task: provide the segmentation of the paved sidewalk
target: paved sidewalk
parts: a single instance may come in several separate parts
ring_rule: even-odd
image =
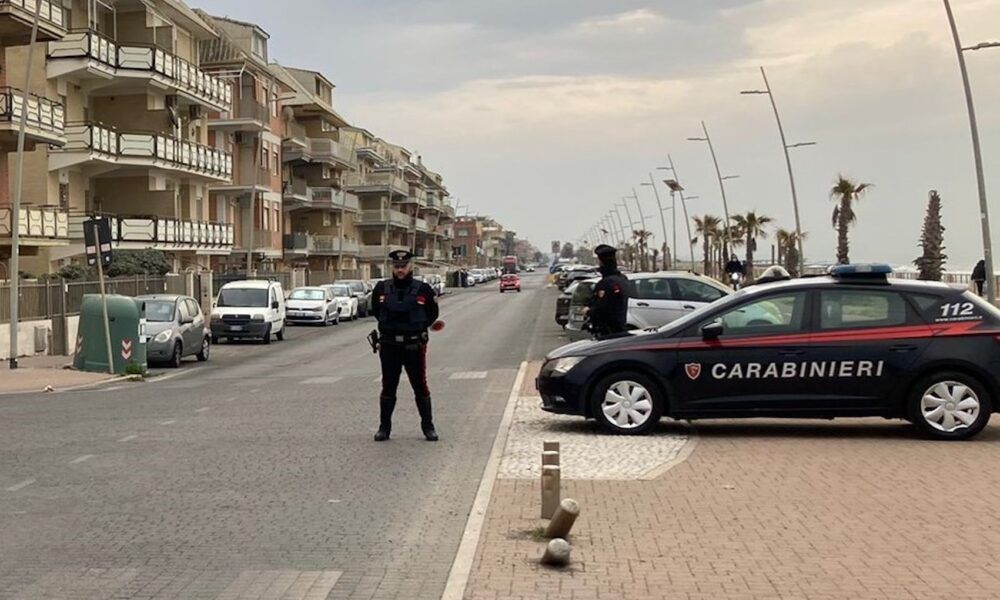
[[[72,363],[72,357],[58,356],[20,357],[18,369],[12,370],[8,369],[7,360],[0,364],[0,394],[40,392],[45,391],[46,386],[51,386],[54,391],[100,382],[113,377],[106,373],[92,373],[63,368]]]
[[[551,570],[536,565],[544,545],[532,531],[546,522],[539,519],[539,492],[537,479],[497,479],[465,597],[475,599],[816,598],[995,598],[1000,587],[1000,565],[991,559],[1000,551],[1000,514],[996,506],[1000,488],[1000,423],[997,419],[972,443],[936,443],[915,438],[904,423],[874,420],[800,421],[716,421],[697,424],[697,444],[687,459],[652,481],[563,480],[564,496],[579,500],[583,509],[572,536],[573,562],[566,570]]]

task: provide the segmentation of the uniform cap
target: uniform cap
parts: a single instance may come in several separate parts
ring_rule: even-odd
[[[615,247],[605,244],[600,244],[594,249],[594,253],[599,257],[608,256],[615,256],[617,250]]]
[[[413,253],[407,250],[396,250],[389,253],[388,256],[389,260],[395,265],[404,265],[410,262],[413,257]]]

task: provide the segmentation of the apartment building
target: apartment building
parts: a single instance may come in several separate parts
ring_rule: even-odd
[[[507,230],[493,218],[481,216],[467,216],[458,218],[454,223],[453,261],[457,264],[468,267],[502,266],[504,257],[512,252],[514,237],[514,232]]]

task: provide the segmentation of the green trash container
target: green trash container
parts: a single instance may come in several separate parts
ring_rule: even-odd
[[[146,347],[144,333],[144,316],[142,312],[142,303],[130,297],[118,295],[106,295],[114,373],[124,374],[129,366],[133,364],[145,371],[147,367]],[[108,372],[107,348],[105,336],[101,298],[100,294],[88,294],[83,296],[77,335],[74,367],[79,370],[91,372]]]

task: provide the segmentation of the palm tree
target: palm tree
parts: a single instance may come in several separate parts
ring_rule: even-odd
[[[772,218],[765,215],[757,215],[753,210],[743,215],[736,215],[734,219],[741,234],[741,238],[745,241],[746,251],[745,271],[748,281],[753,281],[753,255],[757,248],[756,241],[758,237],[762,237],[766,238],[767,234],[764,227],[773,222]]]
[[[633,230],[633,236],[639,256],[640,268],[643,272],[647,270],[647,262],[648,254],[647,250],[648,240],[653,236],[652,232],[645,230]]]
[[[775,232],[775,240],[777,248],[777,263],[783,265],[784,261],[785,251],[789,243],[790,238],[795,234],[783,228],[778,228]]]
[[[798,272],[799,268],[798,243],[798,235],[794,232],[783,229],[778,229],[775,234],[778,247],[778,261],[793,277],[802,275]],[[807,233],[803,231],[802,236],[803,241],[807,238]]]
[[[701,238],[703,245],[703,269],[706,276],[710,275],[711,258],[710,254],[713,238],[717,239],[718,227],[721,222],[721,218],[711,215],[705,215],[701,217],[694,217],[695,226],[695,230]],[[692,242],[697,243],[699,237],[695,237]]]
[[[830,196],[837,204],[832,214],[832,226],[838,231],[837,260],[838,264],[847,264],[849,260],[849,248],[848,229],[857,222],[857,216],[854,210],[854,205],[872,184],[866,183],[856,183],[839,174],[837,181],[830,191]]]

